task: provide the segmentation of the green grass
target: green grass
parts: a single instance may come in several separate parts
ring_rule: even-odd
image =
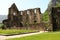
[[[4,26],[2,25],[4,24],[0,23],[0,27]]]
[[[31,32],[35,32],[35,30],[18,30],[12,29],[8,30],[10,29],[5,30],[1,30],[0,28],[0,34],[17,34],[26,33]]]
[[[6,40],[60,40],[60,32],[47,32],[49,33],[44,33],[36,35],[29,36],[20,38],[8,39]]]

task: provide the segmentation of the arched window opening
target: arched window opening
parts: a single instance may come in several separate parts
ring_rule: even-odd
[[[36,8],[34,11],[35,15],[36,13]]]
[[[15,16],[16,14],[14,11],[13,15]]]
[[[21,16],[23,13],[24,12],[21,12]]]
[[[27,11],[27,14],[29,14],[29,11]]]

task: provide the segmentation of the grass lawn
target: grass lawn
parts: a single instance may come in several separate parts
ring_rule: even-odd
[[[0,27],[4,24],[0,23]]]
[[[60,40],[60,32],[47,32],[49,33],[44,33],[36,35],[29,36],[20,38],[8,39],[9,40]]]
[[[35,32],[37,30],[18,30],[12,29],[8,30],[10,29],[5,30],[1,30],[0,28],[0,34],[17,34],[26,33],[31,32]]]

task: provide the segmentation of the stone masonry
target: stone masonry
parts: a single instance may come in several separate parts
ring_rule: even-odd
[[[53,7],[51,8],[50,19],[52,27],[52,29],[53,31],[60,30],[60,7]]]
[[[40,8],[29,9],[21,11],[20,12],[15,4],[14,2],[9,9],[8,18],[8,19],[3,20],[4,28],[13,28],[17,27],[17,28],[21,27],[25,27],[30,25],[39,24],[41,23],[41,18],[42,18],[40,10]]]

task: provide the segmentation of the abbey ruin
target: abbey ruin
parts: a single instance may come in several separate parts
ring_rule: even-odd
[[[40,10],[40,8],[29,9],[21,11],[19,11],[16,5],[14,4],[16,3],[12,4],[10,8],[9,7],[8,19],[4,20],[3,21],[4,27],[7,28],[11,28],[15,27],[16,28],[27,27],[28,25],[28,27],[33,25],[33,29],[34,27],[34,26],[40,25],[42,19],[40,18],[42,18]],[[37,27],[39,28],[41,26]]]
[[[12,28],[19,29],[32,29],[36,30],[34,29],[39,30],[47,30],[47,29],[51,31],[54,30],[52,31],[59,30],[60,30],[60,7],[52,7],[49,14],[50,16],[49,21],[50,19],[50,24],[48,24],[52,26],[47,28],[46,27],[44,23],[42,23],[42,15],[40,9],[40,8],[29,9],[21,11],[19,11],[16,5],[14,4],[16,3],[12,4],[10,8],[9,7],[8,19],[3,20],[3,24],[4,24],[3,28],[8,29],[6,28],[12,29],[10,28],[14,29]]]

